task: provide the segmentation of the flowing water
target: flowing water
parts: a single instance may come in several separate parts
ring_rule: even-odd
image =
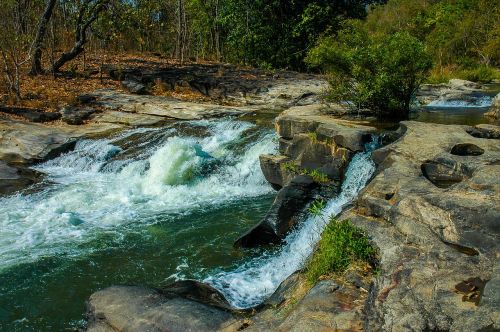
[[[327,217],[338,215],[344,207],[355,199],[360,190],[364,187],[375,171],[375,166],[371,159],[371,149],[377,145],[373,143],[366,152],[355,155],[349,166],[340,194],[335,198],[328,202],[321,216],[311,216],[286,237],[285,244],[276,252],[271,251],[250,260],[233,270],[218,273],[207,278],[204,280],[220,290],[235,308],[247,308],[257,305],[270,296],[287,277],[302,267],[304,263],[313,251],[315,244],[319,241],[322,231],[329,221]]]
[[[273,292],[285,278],[301,267],[311,253],[326,223],[326,217],[312,217],[306,220],[286,238],[283,246],[272,249],[242,251],[231,248],[233,241],[264,216],[274,197],[274,192],[266,182],[261,172],[258,159],[259,154],[275,152],[276,147],[273,130],[243,121],[223,120],[186,122],[159,128],[134,129],[107,139],[79,141],[74,150],[35,168],[47,174],[44,183],[24,193],[0,199],[0,331],[48,331],[73,330],[84,326],[84,302],[92,292],[114,284],[137,284],[160,287],[180,278],[192,278],[206,281],[220,290],[235,307],[247,308],[258,304]],[[350,165],[340,194],[328,203],[324,215],[336,215],[353,200],[373,174],[374,168],[368,152],[356,155]]]
[[[84,302],[92,292],[113,284],[141,284],[159,286],[179,278],[205,278],[214,268],[231,266],[259,252],[244,253],[232,249],[232,242],[244,231],[259,221],[271,204],[274,192],[266,182],[260,170],[258,155],[275,151],[273,130],[257,127],[248,122],[227,120],[201,121],[173,125],[169,127],[131,130],[109,139],[79,141],[74,151],[37,166],[38,170],[48,174],[44,184],[25,193],[0,199],[0,331],[57,331],[82,326]]]

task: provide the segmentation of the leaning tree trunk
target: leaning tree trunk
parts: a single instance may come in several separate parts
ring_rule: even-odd
[[[47,29],[48,23],[52,15],[57,0],[49,0],[42,16],[39,23],[37,33],[34,42],[33,46],[32,61],[31,68],[29,74],[32,75],[37,75],[43,73],[43,70],[41,62],[42,54],[42,49]]]
[[[106,7],[108,1],[97,1],[89,11],[89,16],[85,22],[84,17],[90,2],[91,1],[87,0],[84,5],[82,5],[76,24],[75,39],[75,43],[73,47],[68,51],[63,53],[53,64],[50,70],[54,73],[58,72],[66,63],[76,58],[80,54],[84,51],[84,47],[87,40],[87,33],[94,21],[96,21],[99,15]]]

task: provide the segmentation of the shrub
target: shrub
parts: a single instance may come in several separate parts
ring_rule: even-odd
[[[330,221],[323,233],[317,249],[307,266],[306,273],[308,281],[312,283],[316,282],[321,276],[345,271],[352,263],[359,262],[366,262],[374,267],[376,260],[376,251],[372,246],[362,230],[352,225],[348,220],[338,221],[335,218],[331,217]]]
[[[404,118],[408,117],[411,101],[420,84],[424,81],[432,65],[431,60],[422,43],[407,32],[398,32],[390,35],[376,36],[370,36],[358,22],[351,22],[334,37],[326,37],[320,40],[316,47],[311,50],[306,60],[312,67],[320,67],[330,73],[330,85],[329,98],[333,101],[355,108],[368,108],[379,112],[380,116],[388,116],[398,118]]]

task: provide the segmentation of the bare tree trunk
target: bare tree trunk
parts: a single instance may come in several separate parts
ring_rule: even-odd
[[[63,53],[54,63],[51,68],[52,73],[58,72],[62,66],[63,66],[68,62],[76,58],[80,54],[84,51],[84,46],[87,41],[87,33],[94,21],[96,21],[102,11],[106,9],[107,5],[107,1],[97,1],[90,9],[88,14],[89,16],[85,22],[84,17],[89,5],[90,5],[91,0],[86,0],[80,9],[76,24],[75,39],[75,43],[73,47],[68,51]]]
[[[31,75],[37,75],[43,73],[43,70],[41,62],[42,52],[43,43],[45,38],[48,23],[52,15],[56,2],[56,0],[49,0],[42,16],[39,23],[37,32],[34,43],[32,58],[32,62],[31,69],[29,73]]]

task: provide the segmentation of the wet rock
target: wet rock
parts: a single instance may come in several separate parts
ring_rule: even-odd
[[[484,92],[481,85],[473,82],[456,79],[452,79],[448,83],[436,84],[426,84],[422,85],[416,95],[417,100],[422,104],[425,105],[438,101],[446,102],[461,101],[468,101],[473,102],[484,97]]]
[[[73,106],[68,106],[63,107],[60,111],[60,113],[64,122],[71,125],[79,125],[83,124],[85,120],[89,119],[92,114],[98,111],[94,108],[86,107],[82,107],[84,108]]]
[[[265,305],[273,307],[276,307],[280,305],[288,299],[290,299],[295,289],[299,286],[300,280],[300,271],[297,271],[283,281],[273,294],[264,302]]]
[[[183,297],[153,289],[133,286],[113,286],[92,294],[87,304],[87,320],[88,324],[87,331],[97,331],[101,332],[108,331],[142,331],[146,332],[165,331],[179,332],[190,331],[218,331],[235,323],[235,319],[229,312],[195,301]]]
[[[0,160],[0,196],[12,194],[21,190],[41,180],[42,174],[36,171],[29,169],[25,167],[13,165]]]
[[[478,156],[484,154],[484,150],[476,145],[469,143],[461,143],[463,144],[458,144],[453,147],[450,153],[454,155],[463,156]]]
[[[314,190],[320,186],[309,176],[302,175],[294,178],[289,185],[281,189],[278,193],[270,209],[262,221],[235,242],[235,246],[240,247],[254,247],[259,245],[279,242],[301,219],[301,213],[309,202],[316,196]]]
[[[78,138],[88,137],[89,138],[113,133],[123,128],[123,126],[113,124],[99,123],[95,123],[78,126],[46,126],[41,124],[19,121],[8,119],[0,119],[0,160],[15,163],[30,163],[44,160],[52,158],[73,148]]]
[[[147,87],[143,84],[139,82],[131,80],[126,80],[121,82],[122,87],[124,88],[129,92],[135,94],[146,94],[147,92]]]

